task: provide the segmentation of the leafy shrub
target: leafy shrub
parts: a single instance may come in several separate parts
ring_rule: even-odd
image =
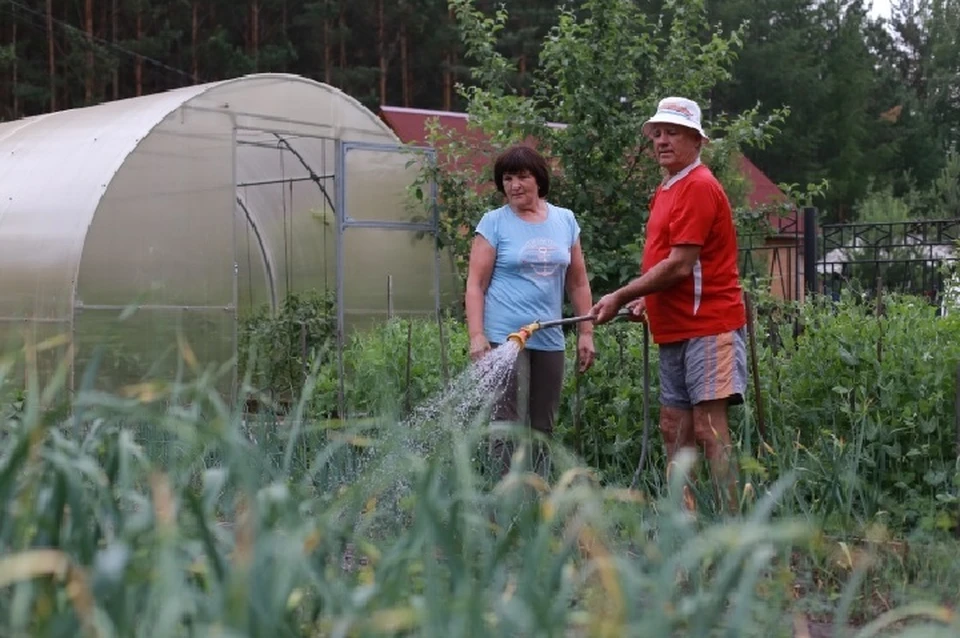
[[[354,416],[407,411],[443,389],[447,382],[466,367],[468,337],[462,323],[451,319],[428,321],[397,317],[350,335],[344,349],[344,402],[348,414]],[[338,416],[339,384],[338,364],[334,352],[318,371],[312,395],[313,413],[326,417]]]
[[[295,293],[287,296],[276,313],[272,312],[269,306],[262,306],[250,315],[241,319],[238,329],[238,371],[240,379],[249,374],[249,382],[253,388],[273,395],[273,399],[283,401],[299,396],[309,373],[312,361],[319,357],[321,362],[330,361],[331,353],[335,353],[337,319],[335,294]]]
[[[846,292],[838,303],[824,300],[801,307],[802,334],[796,338],[785,325],[776,329],[784,346],[777,351],[766,347],[761,350],[762,381],[769,419],[773,420],[778,454],[769,461],[783,468],[799,468],[807,494],[806,505],[826,514],[870,520],[877,516],[898,527],[948,528],[956,525],[956,489],[958,485],[954,399],[960,353],[960,317],[937,317],[936,308],[915,297],[884,295],[879,313],[876,304]]]
[[[748,386],[746,406],[731,409],[731,426],[745,481],[760,489],[788,471],[798,470],[802,479],[791,493],[790,508],[824,518],[836,529],[878,521],[898,529],[946,529],[956,524],[957,463],[954,424],[954,390],[960,353],[960,316],[938,317],[935,309],[917,298],[885,295],[880,316],[873,302],[848,294],[838,301],[823,299],[801,305],[758,298],[757,351],[767,440],[760,444],[753,379]],[[556,437],[608,483],[628,483],[641,457],[643,422],[643,328],[636,324],[610,324],[594,331],[598,355],[594,367],[585,375],[574,374],[575,337],[569,334],[567,370]],[[397,319],[369,332],[353,336],[344,355],[348,367],[347,402],[354,414],[402,413],[444,388],[437,323]],[[649,355],[649,429],[642,485],[653,490],[662,488],[663,450],[657,424],[659,420],[657,350],[651,339]],[[450,377],[466,367],[467,334],[461,322],[445,321],[443,330]],[[327,368],[317,375],[315,406],[320,414],[333,415],[337,399],[336,375]],[[406,373],[408,330],[410,335],[410,376]]]

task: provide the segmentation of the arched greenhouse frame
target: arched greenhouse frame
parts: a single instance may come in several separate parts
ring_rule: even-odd
[[[94,357],[98,358],[95,387],[111,390],[145,380],[172,378],[182,366],[182,343],[187,343],[199,366],[225,364],[237,354],[237,327],[244,314],[266,306],[275,310],[289,294],[312,291],[335,295],[339,342],[352,330],[389,315],[432,315],[456,298],[458,287],[452,258],[439,247],[434,187],[420,203],[409,195],[423,162],[434,162],[433,150],[405,146],[385,123],[356,100],[327,85],[287,74],[258,74],[0,124],[0,339],[7,347],[41,343],[37,368],[48,378],[60,361],[70,361],[65,385],[75,391]]]

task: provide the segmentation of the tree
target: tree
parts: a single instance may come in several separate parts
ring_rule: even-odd
[[[729,78],[729,69],[741,40],[739,31],[723,37],[707,22],[702,0],[666,0],[662,14],[651,18],[630,0],[585,0],[573,9],[564,9],[539,48],[540,67],[532,75],[529,95],[523,95],[510,81],[516,66],[497,50],[498,38],[509,20],[504,8],[491,17],[479,11],[471,0],[449,0],[459,24],[467,56],[475,63],[471,85],[458,87],[468,106],[474,136],[479,133],[490,142],[486,150],[438,130],[433,140],[453,155],[480,157],[486,162],[478,175],[475,162],[429,176],[439,179],[443,225],[462,258],[473,228],[483,211],[493,203],[488,191],[475,191],[478,180],[488,182],[492,155],[509,144],[533,138],[555,163],[551,200],[574,210],[578,217],[593,286],[598,293],[612,289],[637,273],[649,199],[661,175],[638,131],[661,97],[678,94],[694,98],[709,110],[711,89],[720,81]],[[713,141],[705,151],[705,159],[728,185],[735,186],[737,172],[731,162],[743,144],[765,144],[783,113],[778,111],[762,119],[755,108],[730,117],[714,112]]]

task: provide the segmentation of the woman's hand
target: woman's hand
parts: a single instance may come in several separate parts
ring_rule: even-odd
[[[595,359],[595,349],[592,332],[588,334],[580,334],[578,338],[578,346],[579,372],[582,373],[587,371],[592,365]]]
[[[481,358],[491,350],[491,345],[483,333],[470,337],[470,359],[475,362]]]

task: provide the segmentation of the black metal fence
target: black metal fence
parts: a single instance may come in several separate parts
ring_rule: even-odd
[[[820,288],[825,294],[837,296],[845,286],[856,286],[908,293],[926,297],[932,302],[939,303],[943,297],[949,277],[949,266],[960,258],[957,241],[960,237],[960,219],[948,220],[915,220],[902,222],[837,224],[823,225],[820,237],[822,247],[818,261],[818,273],[822,280]]]
[[[960,263],[960,219],[922,220],[817,225],[815,208],[805,208],[796,215],[774,220],[771,232],[744,234],[740,236],[740,267],[743,278],[755,285],[767,286],[776,297],[800,301],[811,291],[835,297],[843,290],[851,288],[869,293],[878,290],[909,293],[926,297],[933,303],[942,304],[946,294],[960,294],[960,283],[952,273]]]

